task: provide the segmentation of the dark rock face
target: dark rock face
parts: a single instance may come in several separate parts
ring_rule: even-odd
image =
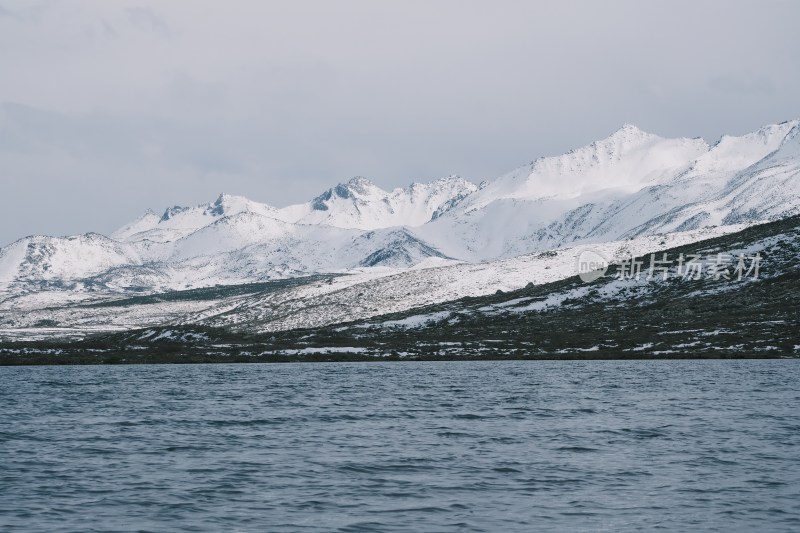
[[[326,202],[327,202],[331,199],[333,194],[332,190],[329,190],[317,197],[312,200],[312,209],[320,211],[326,211],[329,209]]]
[[[159,221],[163,222],[168,221],[177,214],[185,211],[190,208],[178,206],[172,206],[174,207],[167,208]]]

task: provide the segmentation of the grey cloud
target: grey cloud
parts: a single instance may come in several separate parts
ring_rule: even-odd
[[[13,4],[12,2],[13,7],[7,7],[4,5],[0,4],[0,19],[4,19],[18,23],[27,23],[34,22],[40,17],[41,13],[44,8],[42,4],[38,2],[22,3]]]
[[[143,30],[148,31],[163,36],[169,36],[171,32],[168,26],[162,17],[158,16],[154,10],[149,7],[138,6],[129,8],[126,11],[128,18],[133,25]]]
[[[476,181],[491,178],[542,155],[557,154],[609,134],[626,121],[664,136],[702,136],[712,142],[724,133],[741,134],[769,123],[800,117],[800,75],[794,50],[800,49],[800,36],[794,27],[800,13],[800,2],[738,3],[716,1],[655,3],[423,1],[379,2],[361,0],[285,2],[253,0],[176,2],[83,0],[53,2],[3,1],[5,11],[25,14],[28,25],[0,15],[0,104],[0,181],[13,201],[0,212],[0,245],[30,232],[110,231],[146,209],[212,200],[221,190],[282,206],[309,198],[334,183],[361,174],[388,188],[456,173]]]
[[[19,16],[14,12],[10,10],[5,8],[1,5],[0,6],[0,17],[4,17],[14,19],[19,19]]]
[[[102,20],[102,26],[104,34],[108,37],[115,38],[119,36],[119,34],[112,24],[105,20]]]
[[[734,74],[729,74],[713,78],[709,81],[709,85],[712,89],[724,93],[737,94],[769,94],[775,91],[775,85],[768,77],[746,76]]]

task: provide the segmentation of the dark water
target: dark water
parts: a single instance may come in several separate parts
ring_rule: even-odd
[[[530,362],[414,363],[0,368],[0,527],[10,531],[146,530],[157,531],[526,531],[539,530],[604,531],[637,530],[799,531],[800,523],[800,361]]]

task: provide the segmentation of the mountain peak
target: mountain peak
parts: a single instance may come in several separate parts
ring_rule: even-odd
[[[351,186],[358,187],[363,187],[374,186],[373,182],[367,178],[362,176],[355,176],[346,183]]]
[[[469,184],[470,182],[464,178],[458,175],[454,174],[448,176],[437,179],[433,183],[438,185],[443,184]]]
[[[609,141],[614,141],[626,143],[635,143],[659,137],[654,134],[649,133],[642,130],[635,125],[630,123],[625,123],[618,129],[608,137],[598,142]]]
[[[211,204],[210,213],[215,216],[221,216],[225,214],[229,209],[230,205],[234,199],[238,198],[226,193],[222,192],[215,201]],[[248,203],[246,199],[242,198],[244,204]]]
[[[362,197],[381,195],[386,195],[384,191],[367,178],[360,176],[352,177],[347,183],[341,183],[312,200],[313,209],[327,211],[327,203],[334,197],[351,200]]]
[[[554,161],[562,161],[566,158],[572,159],[576,157],[580,158],[589,155],[596,162],[609,158],[619,158],[622,154],[654,141],[662,139],[660,136],[646,132],[631,123],[626,123],[610,135],[580,148],[573,149],[559,156],[541,157],[532,162],[532,167],[536,169],[542,165],[546,165]]]
[[[625,122],[617,131],[618,132],[636,132],[645,133],[645,132],[632,123],[629,123]]]
[[[366,195],[373,191],[384,192],[370,180],[362,176],[355,176],[349,180],[346,184],[341,184],[336,188],[337,194],[341,189],[339,188],[345,188],[360,195]],[[349,195],[339,195],[345,197],[349,197]]]

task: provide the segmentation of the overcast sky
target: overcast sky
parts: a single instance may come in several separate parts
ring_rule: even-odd
[[[703,136],[712,143],[723,133],[741,134],[767,124],[800,117],[800,1],[583,2],[485,1],[265,1],[0,0],[0,177],[3,187],[0,245],[33,233],[62,235],[90,231],[108,233],[147,210],[212,201],[223,191],[279,206],[309,199],[334,184],[362,174],[386,189],[455,174],[477,181],[491,178],[543,155],[554,155],[606,136],[628,121],[661,136]]]

